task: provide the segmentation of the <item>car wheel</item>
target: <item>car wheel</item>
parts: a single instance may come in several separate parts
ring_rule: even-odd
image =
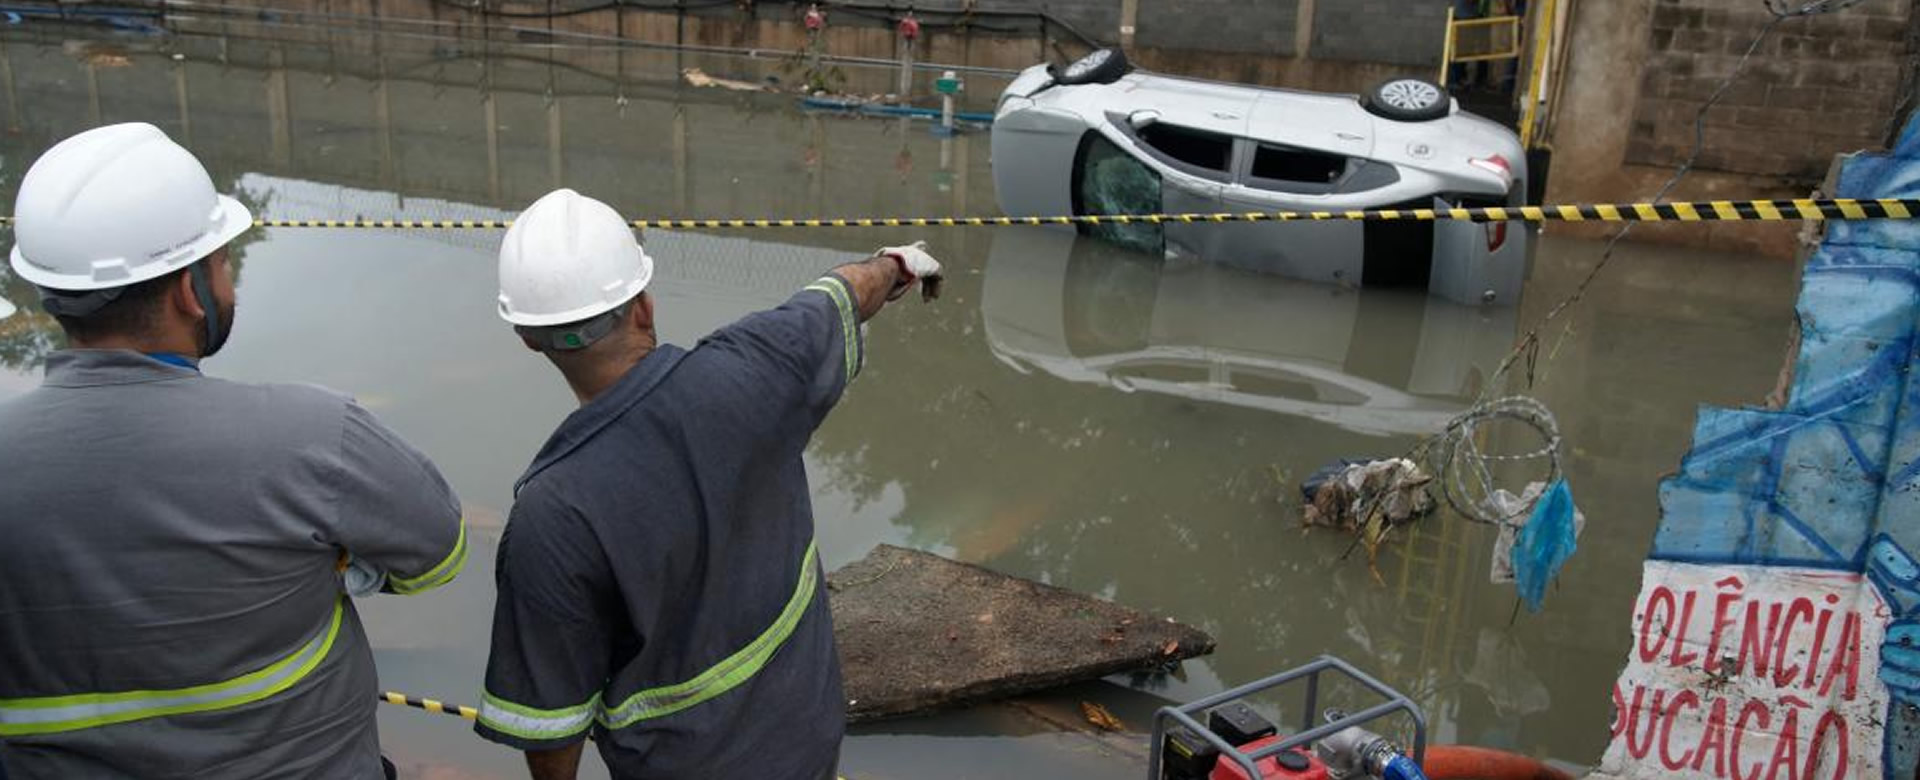
[[[1094,51],[1062,68],[1056,67],[1051,70],[1056,83],[1066,85],[1097,83],[1101,84],[1112,83],[1130,71],[1131,67],[1122,51],[1117,48],[1103,48]]]
[[[1426,121],[1446,117],[1451,112],[1451,99],[1440,86],[1428,80],[1411,77],[1402,77],[1381,83],[1369,92],[1364,102],[1368,111],[1385,118],[1400,121]]]

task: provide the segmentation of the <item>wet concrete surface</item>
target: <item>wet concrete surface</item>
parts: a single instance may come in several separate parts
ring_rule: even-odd
[[[1215,640],[1195,628],[1107,601],[893,545],[882,545],[828,577],[836,640],[841,657],[850,723],[863,723],[979,703],[1120,673],[1165,673],[1184,660],[1212,652]]]
[[[1519,308],[1452,307],[1412,293],[1339,289],[1133,255],[1067,234],[962,227],[951,230],[649,231],[663,338],[683,345],[750,310],[775,304],[826,268],[884,245],[924,237],[950,270],[942,300],[894,307],[870,326],[867,368],[807,450],[823,561],[833,570],[882,543],[917,549],[1178,619],[1216,637],[1217,651],[1170,676],[1118,677],[1073,689],[1062,713],[1084,700],[1104,705],[1137,731],[1156,700],[1188,701],[1332,652],[1405,691],[1427,709],[1437,739],[1591,762],[1608,739],[1609,692],[1629,646],[1629,615],[1655,522],[1654,485],[1684,450],[1696,405],[1755,403],[1774,386],[1791,320],[1797,268],[1775,260],[1627,245],[1583,302],[1546,333],[1530,391],[1554,408],[1566,439],[1565,467],[1589,530],[1541,615],[1516,614],[1512,589],[1487,583],[1491,530],[1443,517],[1417,524],[1382,550],[1378,585],[1341,534],[1302,531],[1295,484],[1333,458],[1402,453],[1435,421],[1468,406],[1519,331],[1568,293],[1597,258],[1598,245],[1547,235]],[[0,39],[6,134],[0,136],[0,202],[9,203],[29,160],[59,138],[103,121],[147,120],[192,143],[217,179],[270,217],[476,217],[507,215],[551,187],[569,183],[634,217],[994,214],[985,137],[934,138],[923,124],[805,115],[788,100],[666,85],[626,94],[546,62],[539,46],[453,63],[401,48],[355,58],[247,40],[175,40],[179,63],[162,48],[125,48],[125,63],[62,46],[66,36],[15,32]],[[354,394],[439,463],[477,521],[470,567],[452,586],[423,597],[362,602],[385,688],[462,703],[477,701],[492,604],[493,552],[514,479],[573,402],[562,381],[493,315],[495,232],[273,230],[258,231],[246,248],[235,336],[207,371],[239,380],[316,382]],[[855,727],[843,751],[843,773],[856,778],[1117,777],[1137,766],[1000,706]],[[522,777],[520,759],[441,716],[390,707],[379,713],[386,751],[417,777]],[[46,317],[24,313],[0,324],[0,399],[36,385],[38,361],[58,342]],[[676,85],[680,61],[629,62],[628,84]],[[0,271],[0,295],[31,306],[32,290]]]

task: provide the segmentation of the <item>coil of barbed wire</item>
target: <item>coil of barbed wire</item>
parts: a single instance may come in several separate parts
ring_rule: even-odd
[[[1459,515],[1475,522],[1509,526],[1532,509],[1529,503],[1508,514],[1499,510],[1490,499],[1497,488],[1494,464],[1524,461],[1545,461],[1545,473],[1526,480],[1550,483],[1562,474],[1560,455],[1561,436],[1554,416],[1542,402],[1527,396],[1511,396],[1485,402],[1452,419],[1427,450],[1428,460],[1445,501]],[[1511,427],[1537,434],[1539,446],[1514,452],[1487,452],[1483,438],[1511,442],[1502,429]],[[1511,490],[1511,494],[1520,495],[1524,490]]]

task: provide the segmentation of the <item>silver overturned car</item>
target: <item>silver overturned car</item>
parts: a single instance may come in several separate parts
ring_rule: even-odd
[[[1524,205],[1527,191],[1525,155],[1516,135],[1505,127],[1463,111],[1438,85],[1416,78],[1390,79],[1364,96],[1327,94],[1220,83],[1133,71],[1119,49],[1101,49],[1063,68],[1040,64],[1022,72],[1000,96],[992,131],[992,168],[1000,206],[1010,217],[1205,212],[1331,211]],[[1081,225],[1080,231],[1142,251],[1197,255],[1204,259],[1305,280],[1375,287],[1416,287],[1461,303],[1515,303],[1527,274],[1531,233],[1525,223],[1442,221],[1292,221],[1274,222]]]

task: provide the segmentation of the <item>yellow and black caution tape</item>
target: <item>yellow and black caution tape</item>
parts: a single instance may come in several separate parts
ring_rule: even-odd
[[[630,221],[634,228],[724,229],[729,228],[840,228],[1014,226],[1020,225],[1185,224],[1308,221],[1426,221],[1633,222],[1910,220],[1920,214],[1920,199],[1790,199],[1760,200],[1425,209],[1386,209],[1331,211],[1219,212],[1017,217],[910,217],[779,219],[643,219]],[[256,226],[279,228],[409,229],[503,229],[511,226],[513,220],[259,219]],[[14,217],[0,215],[0,225],[12,225]]]
[[[633,219],[633,227],[700,229],[755,228],[944,227],[1033,225],[1170,224],[1309,221],[1497,221],[1632,222],[1908,220],[1920,215],[1920,199],[1795,199],[1616,204],[1560,205],[1434,209],[1381,209],[1369,210],[1185,213],[1027,217],[930,217],[794,219]],[[256,221],[261,227],[383,229],[501,229],[511,226],[511,220],[365,220],[265,219]]]
[[[817,219],[685,219],[635,220],[635,228],[950,227],[981,226],[1107,224],[1189,224],[1282,221],[1424,221],[1447,220],[1485,222],[1517,220],[1541,222],[1558,221],[1650,222],[1852,220],[1911,219],[1920,214],[1920,199],[1800,199],[1792,200],[1768,200],[1428,209],[1388,209],[1333,211],[1226,212],[1095,216]]]
[[[470,707],[447,704],[433,699],[410,697],[404,694],[395,692],[385,692],[378,697],[381,701],[392,704],[412,707],[433,713],[451,715],[470,720],[477,720],[479,711]]]

